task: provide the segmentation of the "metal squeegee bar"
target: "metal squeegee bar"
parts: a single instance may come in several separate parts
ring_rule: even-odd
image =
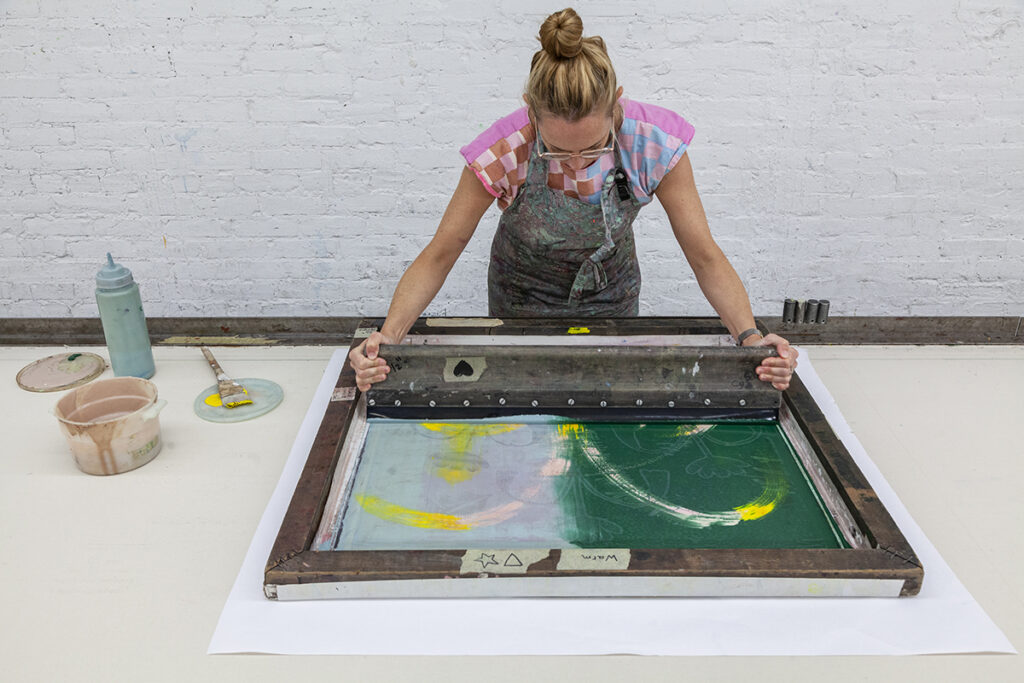
[[[756,368],[765,357],[775,354],[772,348],[702,347],[631,347],[489,346],[453,345],[403,346],[382,347],[381,356],[387,358],[392,370],[386,380],[374,385],[366,395],[369,407],[470,408],[520,409],[532,412],[547,409],[721,410],[778,409],[781,393],[757,379]]]

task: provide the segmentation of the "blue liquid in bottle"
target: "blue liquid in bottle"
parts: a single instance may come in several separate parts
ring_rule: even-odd
[[[114,262],[109,252],[106,265],[98,271],[96,297],[105,338],[113,371],[116,376],[130,376],[148,379],[154,375],[155,367],[147,326],[138,285],[134,281],[130,270]]]

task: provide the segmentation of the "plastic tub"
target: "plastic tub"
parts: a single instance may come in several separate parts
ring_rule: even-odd
[[[57,402],[54,412],[69,443],[76,465],[85,473],[97,475],[117,474],[135,469],[151,461],[161,450],[162,442],[158,415],[167,402],[157,399],[157,386],[148,380],[132,377],[120,377],[95,381],[71,391]]]

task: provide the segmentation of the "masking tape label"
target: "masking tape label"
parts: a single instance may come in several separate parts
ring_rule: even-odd
[[[478,381],[486,369],[487,366],[486,357],[450,357],[446,359],[446,364],[443,373],[443,379],[447,382],[474,382]]]
[[[629,549],[589,549],[572,548],[561,550],[561,555],[556,570],[586,570],[590,571],[599,570],[621,571],[628,569],[631,555]]]
[[[495,318],[428,318],[425,324],[429,327],[494,327],[503,325],[503,320]]]
[[[525,574],[529,566],[548,557],[551,551],[547,549],[473,549],[466,551],[462,559],[460,573],[465,574],[487,573],[494,574]]]
[[[332,402],[339,401],[350,401],[354,399],[356,388],[354,387],[342,387],[340,388],[335,388],[331,400]]]

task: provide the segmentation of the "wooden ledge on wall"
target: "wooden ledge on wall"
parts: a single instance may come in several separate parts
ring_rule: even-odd
[[[782,323],[780,317],[758,317],[765,329],[783,336],[793,343],[807,345],[1005,345],[1024,344],[1024,318],[1016,316],[992,317],[948,316],[831,316],[827,323]],[[155,345],[310,345],[347,346],[364,318],[351,317],[180,317],[147,319],[150,336]],[[102,328],[98,318],[0,318],[0,345],[105,345]],[[674,321],[692,333],[726,333],[717,319],[703,317],[622,319],[616,330],[619,334],[642,333],[648,321],[658,321],[660,325]],[[412,331],[429,327],[423,318]]]

